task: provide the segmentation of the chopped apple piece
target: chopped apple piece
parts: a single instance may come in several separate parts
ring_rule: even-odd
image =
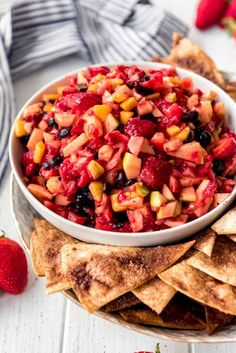
[[[131,136],[128,143],[128,147],[130,151],[130,152],[136,156],[138,156],[139,152],[140,152],[144,141],[144,137],[138,136]]]
[[[101,164],[100,164],[96,161],[95,160],[91,160],[88,165],[88,170],[91,175],[95,181],[97,179],[104,173],[104,169]]]
[[[188,186],[190,187],[186,187],[182,189],[180,196],[180,200],[188,202],[192,202],[196,201],[197,198],[195,190],[193,186]]]
[[[124,101],[130,96],[132,95],[132,91],[130,90],[128,86],[124,85],[120,86],[118,86],[112,96],[114,101],[118,103],[120,103]]]
[[[93,115],[90,115],[87,119],[84,125],[84,131],[86,135],[87,135],[89,139],[95,139],[93,138],[99,137],[103,135],[103,130],[102,123],[100,119]]]
[[[77,115],[64,112],[65,113],[56,113],[54,117],[54,119],[59,126],[62,127],[68,127],[72,126],[73,123]]]
[[[34,150],[37,143],[43,139],[43,131],[37,128],[34,128],[32,132],[28,141],[27,146],[28,149],[33,151]]]
[[[183,175],[183,177],[179,179],[181,186],[186,187],[200,184],[202,180],[202,178],[196,177],[184,177]]]
[[[123,204],[118,201],[118,195],[119,194],[115,193],[110,196],[111,200],[111,205],[114,212],[121,212],[126,210],[127,208],[127,207],[123,205]]]
[[[52,193],[60,194],[64,192],[64,189],[62,185],[61,181],[60,181],[58,176],[53,176],[51,177],[47,180],[46,185],[49,191]]]
[[[98,159],[104,161],[109,162],[111,160],[114,150],[110,145],[103,145],[98,151]]]
[[[138,102],[137,107],[137,111],[139,115],[144,115],[152,113],[152,112],[154,108],[152,103],[145,98],[143,98]]]
[[[67,206],[73,202],[69,199],[68,198],[68,197],[62,194],[58,194],[57,196],[56,194],[55,200],[55,204],[61,206]]]
[[[141,211],[139,210],[128,210],[127,213],[128,218],[133,232],[137,232],[142,230],[143,228],[143,215]]]
[[[175,211],[176,213],[176,209],[178,202],[176,201],[172,201],[164,205],[160,206],[160,207],[157,213],[157,218],[158,220],[168,218],[174,217],[176,216]]]
[[[199,142],[194,141],[189,143],[184,144],[176,151],[166,151],[166,153],[172,156],[186,160],[187,160],[196,164],[203,164],[204,162],[204,156],[203,152],[204,150],[201,146]]]
[[[105,120],[105,124],[104,122],[105,128],[105,132],[108,133],[115,130],[119,125],[119,121],[110,113],[111,114],[108,114]]]
[[[204,192],[208,186],[208,185],[210,182],[210,180],[204,179],[201,183],[196,190],[196,194],[197,200],[202,200],[202,197]]]
[[[151,140],[151,143],[156,147],[160,149],[162,149],[164,144],[165,144],[166,140],[164,134],[162,132],[158,132],[154,134]]]
[[[51,200],[53,197],[53,195],[42,186],[41,185],[33,184],[29,184],[27,187],[30,192],[38,199],[41,201],[47,200]]]
[[[25,108],[23,112],[23,118],[30,114],[36,114],[41,112],[43,104],[41,103],[37,103],[33,104]]]
[[[92,181],[89,185],[89,189],[92,195],[94,200],[99,202],[103,199],[102,198],[103,193],[104,185],[102,182],[98,181]]]
[[[183,144],[183,143],[180,139],[174,138],[168,141],[169,142],[164,143],[163,148],[165,152],[170,154],[172,152],[178,151]]]
[[[213,112],[211,101],[207,100],[205,101],[201,101],[200,106],[198,109],[198,110],[200,117],[201,122],[205,124],[209,123],[211,120]]]
[[[153,148],[150,144],[148,140],[146,139],[144,139],[143,144],[142,144],[140,152],[146,153],[148,154],[155,155],[155,152]]]
[[[187,222],[188,216],[188,215],[183,214],[177,217],[172,219],[168,219],[164,221],[164,224],[171,228],[174,227],[185,224]]]
[[[133,179],[137,178],[140,173],[142,160],[134,155],[130,153],[126,152],[124,157],[123,160],[123,168],[126,175],[127,179]]]
[[[152,193],[151,191],[150,199],[150,203],[152,211],[158,211],[158,210],[160,207],[162,205],[166,203],[167,203],[167,201],[165,197],[158,191],[153,191]]]
[[[213,207],[216,207],[224,201],[230,194],[231,193],[216,193],[213,198]]]
[[[177,101],[177,97],[175,92],[171,92],[167,94],[164,98],[166,102],[171,103],[175,103]]]
[[[175,200],[175,198],[168,186],[165,184],[163,185],[162,194],[166,200],[170,201]]]
[[[134,187],[135,191],[136,192],[138,196],[145,198],[149,193],[149,189],[144,185],[143,184],[142,182],[136,182],[136,183],[132,185]]]
[[[79,148],[83,146],[84,144],[88,142],[88,138],[85,133],[83,133],[75,139],[63,148],[63,153],[64,157],[67,157]]]

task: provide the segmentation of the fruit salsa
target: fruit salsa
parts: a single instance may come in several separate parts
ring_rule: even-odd
[[[236,183],[234,179],[236,172],[236,134],[224,125],[225,111],[224,103],[218,101],[215,91],[203,92],[194,86],[190,77],[180,78],[174,68],[152,69],[142,69],[134,65],[130,66],[120,65],[112,68],[101,67],[88,67],[86,71],[79,71],[77,75],[67,77],[65,85],[57,87],[57,92],[43,94],[40,101],[25,108],[21,119],[15,122],[15,133],[25,147],[25,151],[22,157],[22,165],[28,190],[49,209],[72,222],[107,231],[122,232],[133,232],[161,230],[181,225],[203,215],[223,201],[232,191]]]

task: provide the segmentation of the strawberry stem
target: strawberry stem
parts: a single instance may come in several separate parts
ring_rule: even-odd
[[[3,238],[5,236],[5,232],[2,230],[0,230],[0,238]]]

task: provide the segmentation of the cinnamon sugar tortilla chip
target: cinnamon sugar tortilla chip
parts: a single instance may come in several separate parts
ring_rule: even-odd
[[[106,303],[105,310],[105,311],[109,313],[110,312],[120,311],[121,310],[132,307],[135,305],[140,304],[141,302],[132,292],[128,292],[107,304]]]
[[[41,268],[44,268],[46,280],[46,290],[48,294],[63,290],[70,289],[70,283],[64,275],[61,268],[61,249],[64,245],[77,243],[78,241],[66,234],[62,232],[53,226],[45,220],[41,219],[35,219],[35,231],[32,235],[31,246],[31,255],[34,268],[38,269],[39,267],[38,263],[43,264]]]
[[[193,256],[189,257],[186,261],[188,264],[221,281],[229,284],[236,287],[236,243],[235,243],[226,237],[222,236],[218,236],[213,252],[211,257],[208,256],[200,252],[195,253]]]
[[[156,61],[161,62],[189,69],[201,75],[214,82],[221,87],[225,89],[225,82],[224,78],[217,68],[213,60],[196,44],[192,42],[189,38],[183,37],[177,33],[173,33],[173,42],[172,49],[169,56],[163,58],[157,57],[152,60]]]
[[[42,251],[43,250],[41,246],[41,236],[38,236],[38,235],[35,229],[32,233],[30,240],[30,251],[33,268],[36,275],[40,277],[41,276],[45,276],[45,268]]]
[[[236,288],[228,284],[223,283],[204,273],[187,264],[185,260],[175,265],[158,275],[161,279],[169,285],[174,287],[175,289],[189,297],[205,305],[207,305],[228,314],[236,315]]]
[[[196,242],[193,247],[203,253],[209,256],[211,256],[216,240],[217,235],[214,230],[210,229],[212,228],[207,228],[198,233],[194,238],[196,241]]]
[[[137,298],[157,313],[160,314],[176,293],[176,290],[168,285],[159,278],[157,277],[156,277],[139,287],[133,290],[133,292]]]
[[[210,227],[218,234],[227,235],[236,234],[236,207],[235,207],[231,209],[218,220]]]
[[[207,331],[209,335],[213,334],[216,330],[230,323],[234,318],[234,316],[220,312],[220,311],[210,307],[204,305],[206,318]]]
[[[147,307],[128,309],[120,311],[120,315],[127,321],[131,323],[142,324],[167,328],[182,329],[200,330],[205,328],[206,324],[204,320],[200,314],[191,307],[182,304],[177,302],[170,302],[163,312],[159,315]]]
[[[87,245],[86,249],[79,244],[63,246],[61,253],[63,270],[66,277],[69,281],[73,290],[77,296],[80,302],[89,312],[93,312],[111,301],[132,290],[153,278],[160,272],[167,268],[177,261],[195,242],[191,241],[180,245],[150,248],[131,248],[97,245]]]

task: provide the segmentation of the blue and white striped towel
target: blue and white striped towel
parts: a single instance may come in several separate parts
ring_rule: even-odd
[[[123,1],[117,0],[30,0],[22,2],[15,2],[12,8],[0,17],[0,182],[8,159],[7,147],[9,132],[15,113],[13,91],[11,79],[16,79],[51,62],[76,53],[91,63],[112,61],[147,60],[156,55],[166,55],[171,48],[172,34],[175,31],[186,35],[187,27],[181,20],[151,4],[146,0],[127,0]]]

